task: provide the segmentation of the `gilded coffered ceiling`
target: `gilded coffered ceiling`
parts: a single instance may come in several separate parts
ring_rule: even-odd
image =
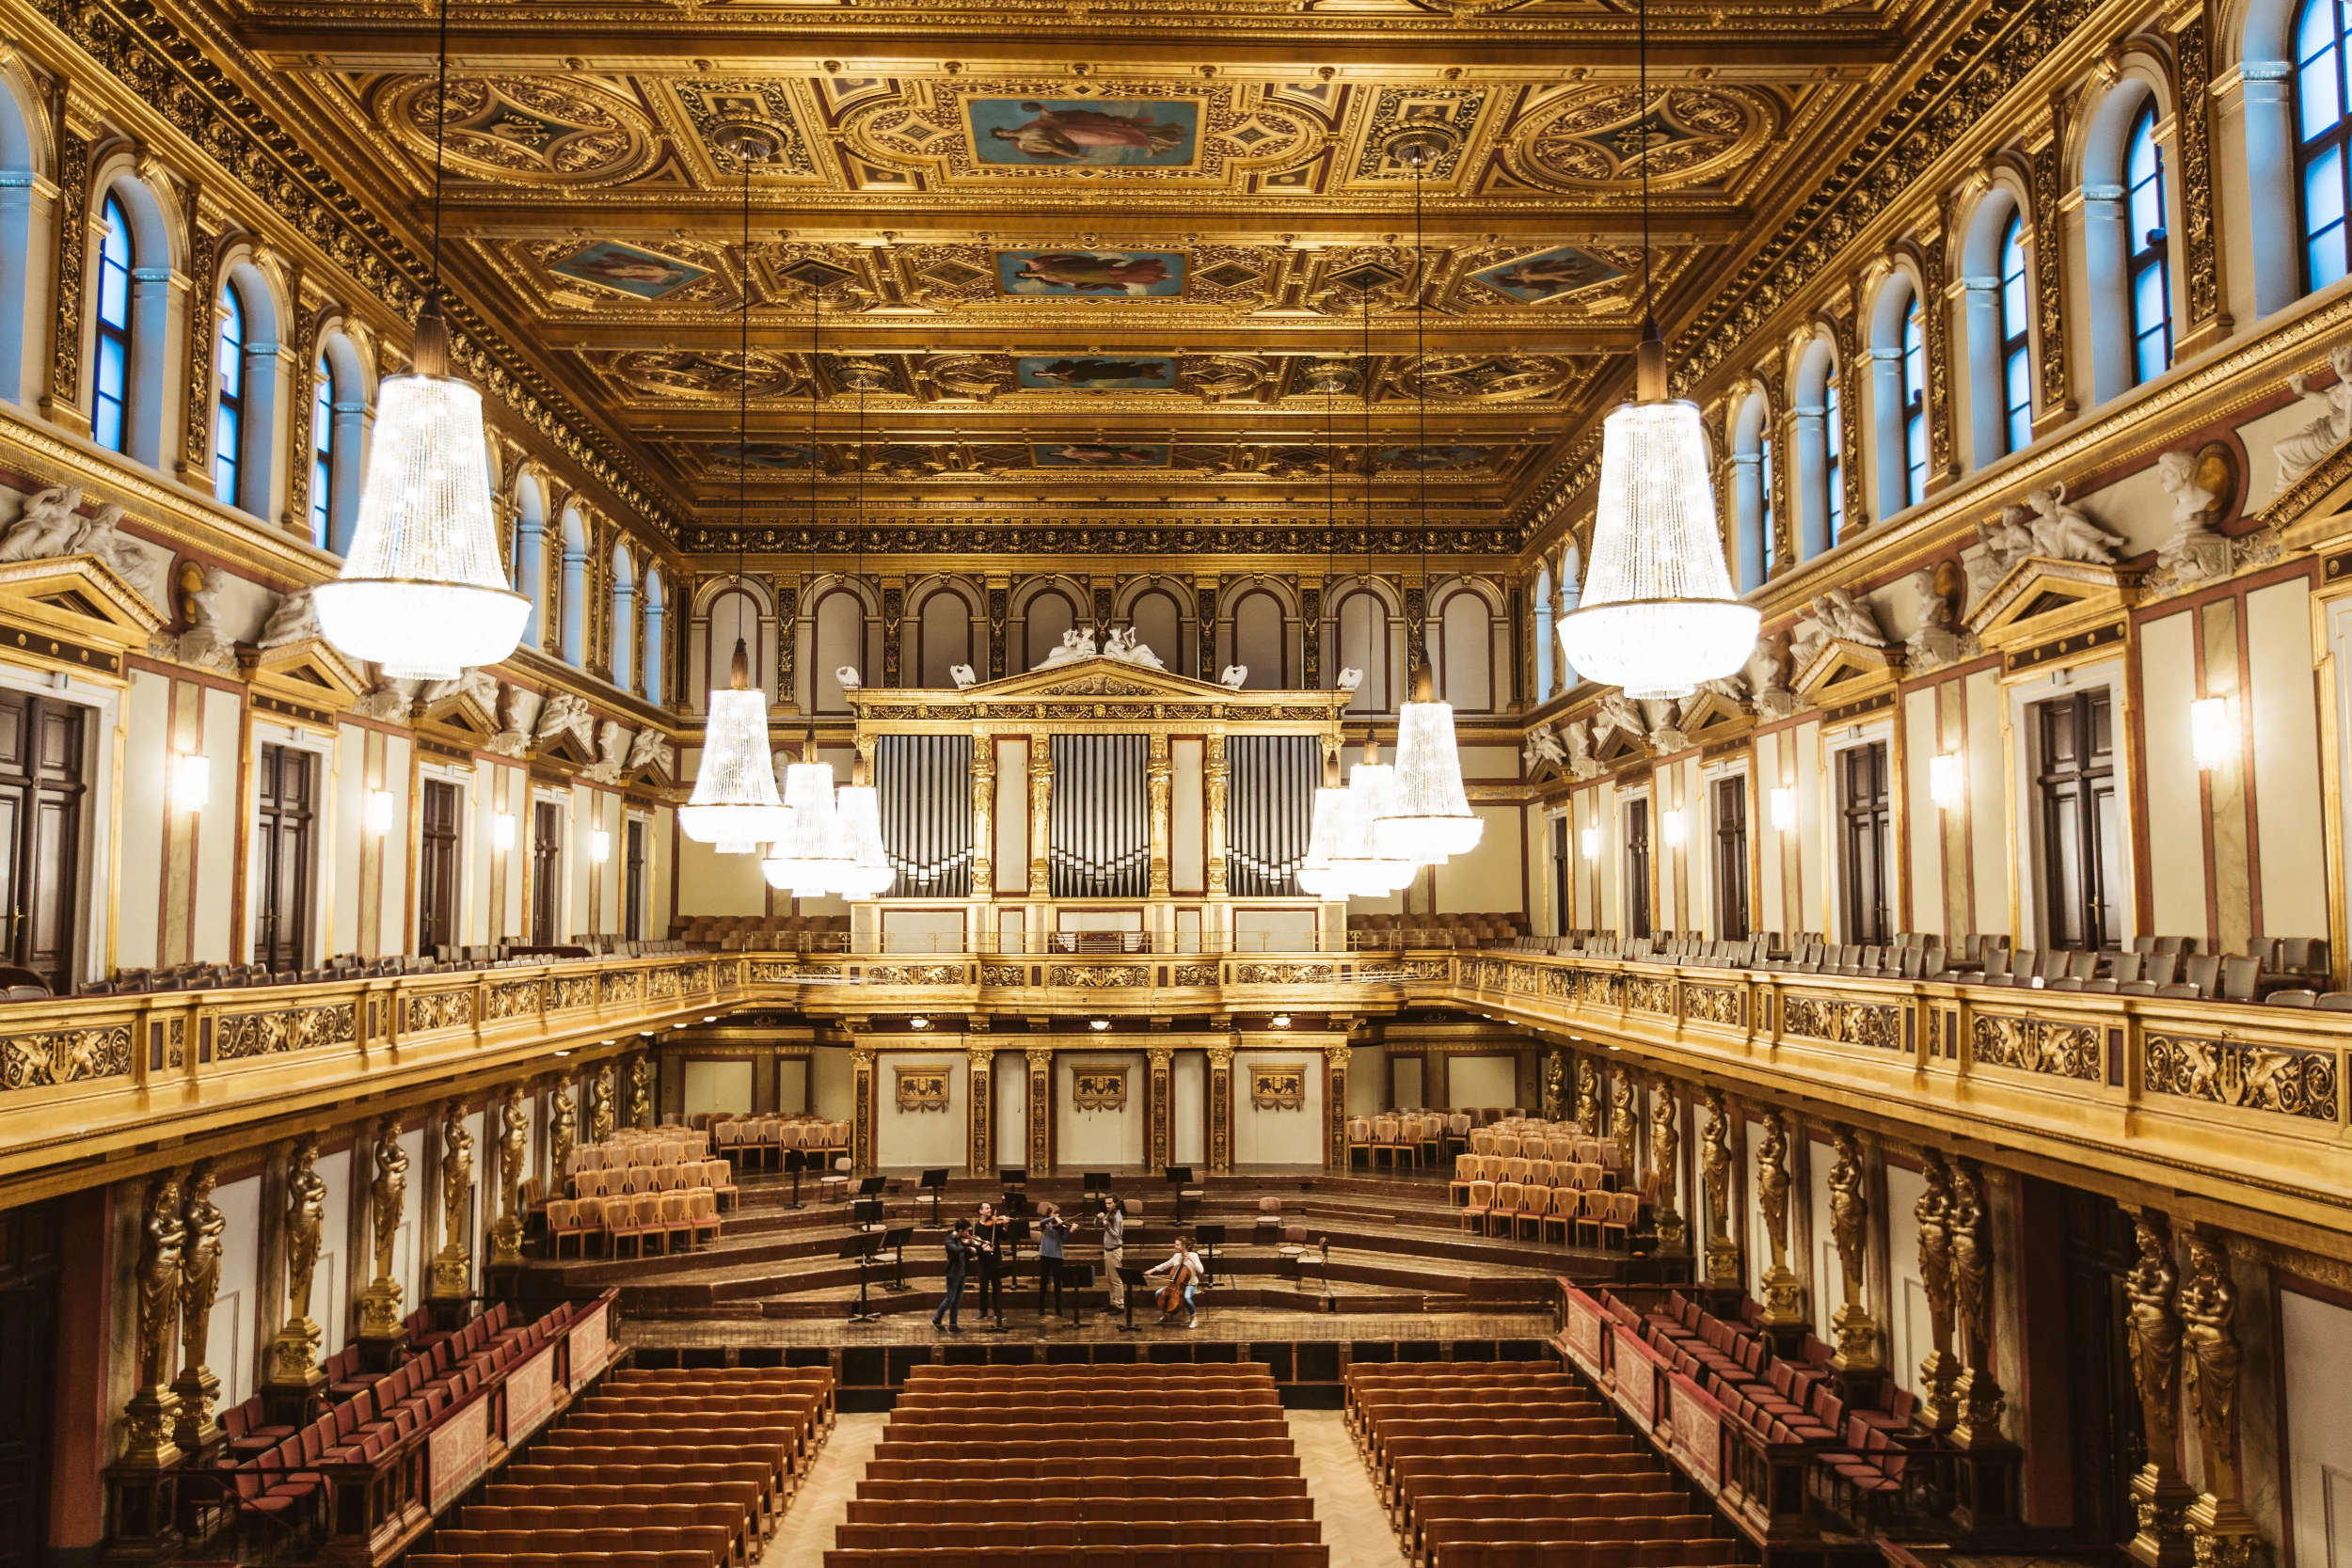
[[[1813,183],[1923,53],[1899,8],[1655,7],[1648,96],[1636,87],[1629,13],[1613,4],[1168,0],[1157,5],[662,3],[525,6],[456,0],[446,113],[450,270],[479,310],[579,399],[694,521],[726,520],[739,481],[761,522],[803,516],[812,478],[831,516],[860,484],[878,525],[950,506],[960,516],[1320,519],[1334,490],[1391,526],[1428,511],[1464,527],[1505,528],[1577,432],[1621,392],[1642,309],[1638,150],[1647,142],[1660,314],[1690,314]],[[389,213],[425,229],[435,132],[430,8],[324,0],[250,0],[223,16],[303,136]],[[753,353],[737,347],[748,303]]]

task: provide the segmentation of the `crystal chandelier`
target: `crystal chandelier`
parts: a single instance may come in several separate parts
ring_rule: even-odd
[[[323,636],[345,655],[379,665],[387,678],[453,681],[468,667],[494,663],[515,651],[530,611],[530,600],[508,586],[501,565],[490,493],[481,392],[450,372],[450,344],[440,294],[439,221],[447,96],[447,0],[442,0],[435,124],[433,271],[415,327],[411,372],[384,380],[350,548],[337,580],[320,585],[313,595]]]
[[[818,760],[813,729],[804,742],[803,760],[787,767],[784,783],[784,800],[793,811],[788,831],[777,837],[761,865],[769,886],[803,898],[844,891],[840,884],[853,862],[844,847],[835,811],[833,766]]]
[[[1699,412],[1694,404],[1669,399],[1664,345],[1649,306],[1647,138],[1642,145],[1645,325],[1637,357],[1637,402],[1613,410],[1604,422],[1602,461],[1590,565],[1578,608],[1563,617],[1556,629],[1564,654],[1580,673],[1620,688],[1634,699],[1685,698],[1702,682],[1732,674],[1750,657],[1759,630],[1759,612],[1735,597],[1719,531]],[[1641,8],[1641,112],[1647,113],[1645,8]]]
[[[1483,835],[1484,821],[1470,810],[1465,793],[1451,705],[1436,698],[1434,673],[1425,662],[1414,674],[1411,700],[1400,705],[1394,799],[1373,821],[1374,846],[1380,856],[1435,865],[1473,847]],[[1396,155],[1411,166],[1414,176],[1416,365],[1426,365],[1423,309],[1425,279],[1422,268],[1422,181],[1424,168],[1443,148],[1443,140],[1434,131],[1421,130],[1396,144]],[[1423,636],[1426,642],[1426,586],[1428,582],[1426,376],[1418,387],[1419,420],[1417,461],[1423,593]]]
[[[1335,875],[1346,881],[1357,896],[1389,896],[1408,885],[1420,868],[1413,857],[1391,854],[1383,849],[1375,824],[1393,810],[1396,799],[1396,771],[1393,766],[1379,762],[1377,742],[1368,735],[1361,761],[1350,769],[1349,794],[1353,797],[1353,816],[1341,819],[1332,862]]]
[[[747,642],[739,626],[726,690],[712,689],[707,700],[705,742],[689,804],[678,811],[679,831],[696,841],[713,843],[721,853],[746,854],[788,833],[795,814],[779,800],[769,742],[769,708],[763,692],[752,688]],[[732,148],[743,165],[743,293],[740,344],[742,368],[739,382],[739,443],[748,441],[748,387],[751,376],[749,321],[751,306],[750,182],[752,164],[773,149],[746,132],[737,136]],[[739,554],[736,577],[740,581],[745,533],[747,464],[739,462],[737,532]]]
[[[1311,896],[1342,899],[1350,896],[1352,891],[1333,870],[1330,859],[1344,832],[1359,831],[1343,825],[1354,800],[1339,779],[1336,754],[1327,761],[1324,779],[1314,795],[1311,817],[1308,848],[1295,878],[1299,890]],[[1335,572],[1337,531],[1336,515],[1337,459],[1335,434],[1335,397],[1347,379],[1342,367],[1332,362],[1314,367],[1308,385],[1327,396],[1327,501],[1326,593]]]
[[[835,791],[834,809],[838,847],[848,855],[848,863],[831,874],[833,888],[848,898],[877,898],[897,878],[882,837],[878,794],[869,781],[868,766],[862,755],[852,768],[851,783]],[[852,513],[857,546],[855,580],[862,586],[863,564],[864,398],[881,373],[870,362],[852,365],[847,373],[858,392],[858,424],[854,464],[857,488]]]

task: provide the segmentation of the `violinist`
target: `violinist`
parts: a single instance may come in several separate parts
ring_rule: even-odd
[[[1164,1319],[1181,1308],[1185,1316],[1185,1326],[1192,1327],[1197,1323],[1197,1292],[1205,1272],[1201,1259],[1192,1249],[1190,1236],[1179,1235],[1175,1240],[1172,1253],[1168,1259],[1146,1272],[1146,1278],[1166,1275],[1168,1283],[1157,1294]]]
[[[1006,1223],[986,1201],[979,1204],[971,1240],[972,1264],[977,1286],[974,1304],[976,1312],[987,1316],[993,1307],[1000,1315],[1002,1309],[1001,1293]]]
[[[1062,1310],[1062,1267],[1064,1259],[1064,1244],[1073,1228],[1061,1216],[1057,1205],[1048,1202],[1042,1206],[1037,1231],[1038,1293],[1038,1310],[1041,1317],[1045,1315],[1048,1284],[1052,1287],[1055,1313]]]

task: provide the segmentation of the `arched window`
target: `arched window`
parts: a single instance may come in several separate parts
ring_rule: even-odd
[[[20,89],[29,84],[17,74],[0,74],[0,256],[10,260],[0,267],[0,398],[22,404],[33,401],[49,383],[44,353],[48,322],[43,290],[24,259],[53,254],[55,208],[42,194],[47,167],[32,129],[45,116],[26,113],[34,96]]]
[[[1888,275],[1877,294],[1869,317],[1869,396],[1866,405],[1873,461],[1866,471],[1875,482],[1875,517],[1887,518],[1924,499],[1929,459],[1924,312],[1929,308],[1909,271],[1898,270]]]
[[[2021,213],[2012,213],[2002,232],[1999,249],[1998,323],[2003,411],[2007,451],[2023,451],[2031,441],[2031,363],[2029,342],[2030,320]]]
[[[1791,404],[1788,424],[1792,466],[1790,473],[1797,562],[1810,561],[1836,544],[1843,524],[1842,440],[1836,353],[1827,333],[1819,333],[1800,351],[1789,388]]]
[[[1431,650],[1434,675],[1439,695],[1461,713],[1492,711],[1496,687],[1491,631],[1492,611],[1485,596],[1473,590],[1463,586],[1446,594],[1438,606],[1431,628]]]
[[[310,489],[310,524],[313,545],[323,548],[329,548],[336,508],[335,406],[338,399],[338,384],[333,360],[323,350],[313,369],[314,396],[310,420],[311,471]]]
[[[936,587],[924,596],[914,618],[918,643],[916,664],[917,685],[929,689],[947,689],[954,684],[951,671],[957,665],[974,665],[973,635],[975,619],[971,604],[950,587]]]
[[[1283,689],[1287,679],[1288,630],[1284,603],[1271,593],[1259,589],[1244,593],[1232,605],[1226,651],[1228,662],[1248,666],[1247,689]]]
[[[1185,642],[1184,607],[1174,594],[1157,587],[1142,590],[1128,605],[1128,620],[1138,642],[1152,651],[1168,670],[1187,673],[1193,669],[1192,655]],[[1326,664],[1336,673],[1336,664],[1327,657]]]
[[[241,490],[243,448],[245,438],[246,321],[242,291],[232,282],[223,288],[220,298],[215,372],[215,399],[214,442],[214,492],[222,504],[237,508],[246,503]]]
[[[1363,677],[1346,711],[1359,713],[1393,712],[1395,693],[1403,679],[1402,652],[1394,631],[1391,608],[1375,590],[1359,584],[1340,593],[1332,610],[1335,650],[1327,662],[1336,670],[1343,667],[1360,669]]]
[[[1742,594],[1760,586],[1766,578],[1772,529],[1770,415],[1768,401],[1760,390],[1753,390],[1740,403],[1731,426],[1731,503],[1735,525],[1735,578]]]
[[[1921,309],[1906,312],[1902,325],[1901,353],[1904,487],[1904,504],[1915,505],[1924,499],[1929,459],[1928,423],[1925,401],[1927,378]]]
[[[1839,389],[1836,366],[1833,363],[1824,385],[1823,420],[1826,535],[1820,545],[1820,549],[1827,549],[1836,543],[1844,531],[1843,460]]]
[[[517,484],[516,532],[511,556],[514,572],[513,586],[530,601],[522,641],[526,646],[544,647],[547,578],[545,556],[545,500],[538,478],[526,474]]]
[[[625,547],[615,545],[612,564],[612,609],[611,683],[626,691],[631,689],[635,662],[636,619],[636,597],[634,569]]]
[[[848,714],[851,705],[835,672],[846,667],[857,673],[861,679],[869,667],[867,639],[867,606],[856,590],[836,585],[820,594],[813,621],[814,657],[810,673],[815,686],[814,711],[824,714]]]
[[[2352,34],[2352,8],[2342,0],[2305,0],[2295,27],[2296,166],[2303,245],[2304,287],[2312,291],[2336,281],[2352,266],[2352,254],[2347,253],[2346,207],[2352,200],[2352,77],[2346,73],[2352,55],[2346,37]]]
[[[2171,363],[2172,346],[2165,182],[2162,151],[2156,138],[2156,106],[2153,98],[2144,103],[2126,133],[2124,159],[2128,295],[2134,384],[2142,384],[2166,372]]]
[[[93,437],[101,446],[118,452],[126,451],[131,378],[133,289],[133,242],[129,217],[119,197],[110,194],[103,204],[97,286],[92,418]]]
[[[664,578],[659,567],[648,567],[644,596],[644,649],[640,687],[642,695],[648,701],[660,705],[666,699],[663,682],[666,629],[666,592]]]
[[[560,656],[566,662],[580,667],[585,659],[587,542],[585,525],[577,511],[566,508],[562,519],[561,630]]]
[[[1534,682],[1534,702],[1540,704],[1552,695],[1555,637],[1553,618],[1553,586],[1549,568],[1547,562],[1540,564],[1531,591],[1534,598],[1533,623]]]
[[[1558,615],[1564,617],[1581,607],[1581,548],[1571,540],[1564,546],[1561,561]],[[1561,688],[1564,691],[1575,689],[1581,678],[1564,648],[1557,648]]]

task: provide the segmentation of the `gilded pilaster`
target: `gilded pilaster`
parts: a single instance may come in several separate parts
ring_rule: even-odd
[[[1164,1045],[1148,1047],[1147,1168],[1163,1170],[1172,1160],[1170,1117],[1172,1060],[1173,1049]]]
[[[2186,326],[2175,347],[2175,362],[2196,355],[2230,333],[2233,322],[2223,307],[2223,245],[2214,209],[2213,140],[2216,105],[2212,90],[2213,26],[2206,0],[2188,0],[2167,14],[2163,24],[2172,42],[2175,103],[2182,107],[2175,119],[2180,169],[2177,191],[2182,216],[2181,259]]]
[[[1861,377],[1862,366],[1854,321],[1849,317],[1837,317],[1830,324],[1837,368],[1838,472],[1843,498],[1844,532],[1833,545],[1857,534],[1871,526],[1871,516],[1864,493],[1864,435],[1860,419],[1863,404]]]
[[[1209,896],[1222,896],[1228,893],[1227,825],[1229,773],[1225,736],[1221,732],[1209,734],[1203,745],[1203,832],[1206,847],[1206,891]]]
[[[1208,1088],[1210,1169],[1214,1173],[1227,1173],[1232,1169],[1232,1076],[1234,1047],[1230,1041],[1208,1045],[1209,1078]]]
[[[1150,844],[1149,895],[1156,898],[1169,896],[1171,843],[1170,812],[1173,770],[1168,735],[1155,730],[1150,736],[1147,773]]]
[[[1326,1165],[1327,1169],[1343,1172],[1347,1169],[1347,1074],[1352,1053],[1351,1046],[1343,1040],[1327,1044],[1324,1049],[1327,1076],[1325,1098],[1326,1141]]]
[[[872,1044],[865,1038],[853,1038],[850,1054],[853,1076],[852,1157],[854,1169],[861,1175],[874,1170],[875,1135],[877,1108],[875,1100],[876,1054]]]
[[[90,206],[91,148],[98,127],[60,76],[52,97],[51,111],[57,190],[55,222],[56,246],[53,266],[55,314],[48,388],[42,399],[41,413],[46,420],[86,436],[91,430],[88,413],[82,405],[87,260],[92,224]]]
[[[1949,311],[1946,303],[1946,282],[1956,267],[1950,253],[1958,242],[1948,228],[1920,235],[1918,261],[1921,271],[1922,294],[1917,306],[1922,315],[1927,374],[1926,404],[1929,459],[1924,489],[1931,496],[1959,477],[1955,454]]]
[[[1316,689],[1322,687],[1321,627],[1325,589],[1318,580],[1300,589],[1299,612],[1301,644],[1301,684],[1304,689]]]
[[[777,609],[776,682],[775,701],[788,707],[796,707],[797,635],[799,610],[799,583],[796,576],[779,574],[771,584]]]
[[[902,639],[904,594],[903,578],[884,577],[880,581],[882,657],[882,683],[885,688],[896,689],[903,686],[902,666]]]
[[[2073,417],[2078,408],[2065,322],[2068,261],[2059,214],[2063,200],[2062,150],[2066,127],[2064,100],[2053,97],[2049,113],[2026,138],[2031,201],[2029,245],[2033,258],[2038,387],[2032,432],[2036,438]]]
[[[1034,1176],[1043,1176],[1051,1171],[1052,1097],[1050,1093],[1055,1049],[1049,1045],[1033,1045],[1026,1048],[1027,1080],[1026,1114],[1028,1167]]]
[[[990,1169],[994,1162],[994,1130],[993,1086],[995,1048],[993,1042],[977,1043],[967,1041],[969,1125],[967,1142],[967,1170],[977,1173]]]
[[[289,408],[301,413],[293,421],[294,457],[287,464],[285,510],[279,525],[291,533],[307,536],[310,531],[310,491],[313,465],[310,459],[310,421],[315,399],[320,312],[305,297],[298,273],[289,294],[293,300],[294,338],[288,367]],[[500,546],[503,557],[512,528],[501,526]],[[494,497],[494,506],[501,505],[500,498]]]
[[[1029,843],[1028,896],[1041,898],[1050,896],[1050,839],[1054,771],[1049,735],[1036,732],[1029,736],[1027,768],[1029,809]]]
[[[971,778],[972,846],[970,866],[971,895],[983,900],[993,896],[994,846],[993,813],[997,776],[995,736],[985,730],[974,736]]]
[[[188,241],[190,284],[185,319],[183,448],[175,475],[182,483],[208,494],[213,493],[213,451],[217,361],[215,341],[218,292],[218,261],[223,237],[203,223],[207,215],[200,193],[191,191]]]

